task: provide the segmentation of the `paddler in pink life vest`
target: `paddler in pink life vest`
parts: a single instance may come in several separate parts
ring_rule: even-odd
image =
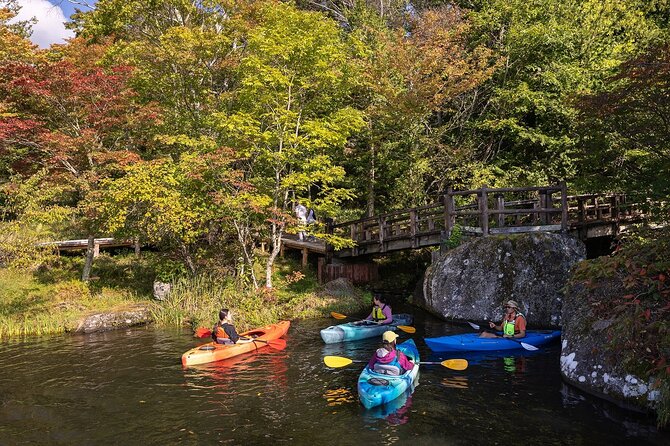
[[[379,295],[374,295],[373,300],[374,306],[369,316],[365,320],[357,322],[356,324],[364,324],[369,323],[365,321],[370,321],[376,324],[383,325],[390,324],[393,320],[391,307],[385,303],[384,299]]]
[[[408,371],[413,369],[414,365],[407,357],[404,353],[396,348],[396,339],[400,336],[394,332],[389,330],[383,333],[382,339],[383,341],[381,348],[377,349],[368,364],[368,368],[373,371],[380,373],[397,376],[401,375]]]
[[[502,331],[502,338],[523,338],[526,334],[526,318],[519,310],[519,306],[517,302],[513,300],[508,300],[503,306],[505,313],[502,321],[499,326],[493,322],[489,322],[490,328],[498,331]],[[497,333],[483,332],[479,336],[485,338],[491,338],[500,337]]]

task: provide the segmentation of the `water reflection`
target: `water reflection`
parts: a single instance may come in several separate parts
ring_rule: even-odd
[[[364,410],[363,414],[364,420],[371,421],[380,419],[384,420],[390,425],[402,425],[408,423],[410,419],[410,411],[412,404],[413,393],[418,384],[418,376],[417,379],[412,387],[397,398],[385,404],[370,409]]]

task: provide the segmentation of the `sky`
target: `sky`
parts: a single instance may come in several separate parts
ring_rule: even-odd
[[[32,26],[32,35],[30,40],[42,48],[47,48],[54,43],[64,43],[66,38],[74,37],[72,31],[66,29],[64,24],[75,11],[75,8],[86,10],[84,6],[78,5],[71,3],[67,0],[18,0],[18,4],[22,7],[16,19],[17,20],[27,20],[35,16],[38,22]],[[92,0],[87,3],[95,4],[95,0]]]

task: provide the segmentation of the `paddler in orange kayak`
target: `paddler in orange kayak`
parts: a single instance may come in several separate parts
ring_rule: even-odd
[[[219,313],[219,321],[214,326],[212,330],[212,338],[216,343],[223,344],[231,344],[253,342],[253,340],[249,338],[239,336],[235,328],[232,324],[232,312],[228,309],[221,309]]]

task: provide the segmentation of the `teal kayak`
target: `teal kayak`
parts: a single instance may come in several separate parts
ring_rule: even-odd
[[[536,347],[543,345],[560,338],[561,330],[549,331],[528,330],[524,338],[518,338],[516,341],[503,338],[480,338],[478,333],[472,333],[431,338],[424,339],[429,348],[435,352],[487,351],[493,351],[522,349],[520,341]]]
[[[419,368],[419,353],[416,345],[411,338],[397,346],[411,361],[415,362],[413,369],[399,376],[395,376],[377,373],[371,370],[366,366],[361,373],[358,380],[358,388],[359,398],[364,407],[368,409],[388,403],[394,400],[402,395],[415,384],[418,376]]]
[[[410,314],[394,314],[392,323],[385,325],[374,324],[356,325],[352,322],[328,327],[320,331],[321,337],[326,344],[364,339],[380,335],[389,330],[395,331],[397,325],[411,325],[413,318]]]

